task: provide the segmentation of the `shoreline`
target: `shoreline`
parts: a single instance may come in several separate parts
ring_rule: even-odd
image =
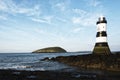
[[[43,71],[37,70],[33,71],[27,70],[23,70],[7,69],[0,69],[0,80],[120,80],[120,69],[119,65],[120,55],[118,52],[117,54],[105,55],[96,55],[88,54],[82,55],[62,56],[50,58],[45,58],[40,60],[51,61],[53,61],[61,63],[69,66],[72,67],[73,70],[72,70],[68,68],[57,70],[47,70]],[[111,66],[113,67],[110,67]]]
[[[87,54],[83,55],[61,56],[53,58],[45,58],[41,60],[45,61],[56,61],[72,67],[76,69],[72,70],[69,69],[69,68],[57,70],[49,70],[41,71],[37,70],[33,71],[25,70],[6,69],[0,69],[0,80],[120,80],[120,75],[119,66],[120,62],[119,64],[120,57],[119,52],[118,54],[106,55],[95,55]],[[110,65],[114,66],[109,68],[111,68],[111,70],[108,70]],[[99,66],[93,68],[94,65],[98,65],[99,63]],[[102,70],[101,68],[102,66]],[[113,70],[114,69],[116,70]]]
[[[97,71],[99,72],[95,71],[91,72],[93,71],[82,71],[78,70],[72,71],[63,71],[59,70],[53,71],[33,71],[17,70],[12,70],[8,69],[6,70],[0,69],[0,80],[119,80],[120,78],[120,73],[112,72]]]
[[[113,71],[120,72],[120,66],[119,68],[120,62],[119,64],[120,60],[120,53],[115,53],[117,54],[103,55],[96,55],[90,54],[80,55],[76,55],[72,56],[74,55],[70,56],[59,56],[54,58],[54,57],[50,59],[47,57],[41,60],[46,61],[56,61],[60,63],[66,64],[70,66],[76,67],[80,69],[89,69],[87,70],[92,69],[100,70]]]

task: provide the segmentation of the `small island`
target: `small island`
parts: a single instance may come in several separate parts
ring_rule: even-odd
[[[32,52],[33,53],[64,53],[68,52],[64,49],[60,47],[46,47],[48,48],[39,49]]]

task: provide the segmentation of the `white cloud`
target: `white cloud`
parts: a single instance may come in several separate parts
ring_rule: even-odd
[[[7,20],[7,17],[4,15],[0,15],[0,19],[5,20]]]
[[[101,2],[97,0],[91,0],[90,3],[90,5],[95,7],[101,4]]]
[[[65,3],[58,3],[54,6],[60,9],[61,11],[65,11],[66,7],[65,8]]]
[[[54,0],[50,0],[50,3],[53,9],[54,9],[61,12],[66,12],[64,11],[68,10],[69,5],[70,1],[71,0],[65,0],[61,1],[63,0],[57,0],[59,1],[56,0],[52,1]]]
[[[55,17],[51,16],[44,16],[41,18],[34,18],[36,17],[32,18],[31,19],[36,22],[43,23],[52,24],[52,19]]]
[[[73,12],[79,15],[75,16],[73,16],[71,20],[73,24],[78,24],[84,26],[94,26],[96,21],[98,17],[102,15],[102,13],[95,11],[96,12],[87,11],[79,9],[75,8],[77,9],[73,9]]]
[[[88,4],[85,6],[90,7],[91,10],[87,10],[79,8],[75,8],[71,10],[73,11],[75,15],[71,18],[72,23],[74,24],[78,24],[84,26],[94,26],[96,22],[96,20],[97,20],[99,16],[103,15],[104,12],[101,10],[103,10],[101,6],[102,6],[101,2],[97,0],[83,0]],[[93,12],[93,7],[95,7],[94,10]]]
[[[78,28],[73,29],[74,34],[75,33],[80,32],[81,28],[80,27]]]
[[[91,26],[95,25],[96,19],[98,18],[95,14],[94,16],[84,17],[73,17],[72,20],[73,24],[78,24],[84,26]]]
[[[67,23],[67,20],[59,17],[56,17],[57,20],[65,23],[66,21]]]
[[[16,6],[12,0],[0,0],[0,6],[1,4],[0,8],[0,12],[1,11],[9,13],[15,12],[17,9],[18,8],[17,5]]]
[[[37,29],[34,29],[35,32],[39,34],[46,34],[46,32],[44,30],[36,28]]]
[[[84,0],[87,4],[89,6],[95,7],[100,6],[101,6],[101,4],[100,0]]]
[[[32,9],[26,9],[28,10],[27,15],[30,16],[35,16],[39,17],[42,13],[41,9],[39,5],[35,5]]]
[[[25,7],[19,7],[21,6],[14,4],[16,3],[11,0],[0,0],[0,11],[14,15],[15,14],[23,14],[27,16],[38,16],[36,17],[40,16],[41,12],[40,6],[38,5],[33,6],[35,5],[32,6],[34,7],[30,7],[28,8],[24,6]]]
[[[81,15],[85,15],[87,12],[85,10],[74,8],[76,9],[72,9],[73,12]]]
[[[31,18],[33,21],[41,23],[46,23],[46,21],[42,19],[32,18]]]
[[[45,16],[44,18],[47,23],[51,24],[52,23],[52,19],[55,17],[51,16]]]
[[[2,0],[0,0],[0,10],[6,10],[7,8],[7,7],[6,3]]]

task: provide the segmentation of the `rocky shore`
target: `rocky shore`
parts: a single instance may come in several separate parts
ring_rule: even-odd
[[[112,72],[107,72],[87,71],[88,72],[84,71],[78,71],[80,70],[70,72],[68,71],[31,71],[15,70],[0,70],[0,80],[119,80],[120,78],[120,77],[119,73],[114,72],[110,73]]]
[[[103,70],[112,71],[116,71],[120,72],[120,53],[114,53],[116,54],[106,55],[97,55],[89,54],[85,55],[71,56],[61,56],[54,58],[50,58],[52,59],[46,58],[42,60],[48,60],[57,61],[68,65],[76,67],[80,69],[96,69]]]
[[[118,53],[114,53],[116,54],[106,55],[94,55],[90,54],[74,56],[61,56],[54,58],[50,58],[52,59],[46,58],[42,60],[50,61],[49,60],[60,62],[66,64],[67,64],[74,67],[76,69],[71,71],[65,70],[59,70],[43,71],[34,71],[18,70],[9,70],[11,69],[3,70],[1,68],[0,73],[0,80],[120,80],[120,54]]]

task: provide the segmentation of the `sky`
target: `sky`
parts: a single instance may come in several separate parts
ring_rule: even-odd
[[[0,0],[0,52],[31,52],[35,50],[47,47],[50,47],[59,46],[70,52],[75,51],[92,51],[94,47],[96,39],[96,22],[100,16],[105,16],[108,23],[107,24],[108,43],[111,50],[112,51],[119,51],[120,43],[120,36],[119,38],[120,32],[119,28],[120,26],[120,9],[119,11],[120,5],[120,0]]]

